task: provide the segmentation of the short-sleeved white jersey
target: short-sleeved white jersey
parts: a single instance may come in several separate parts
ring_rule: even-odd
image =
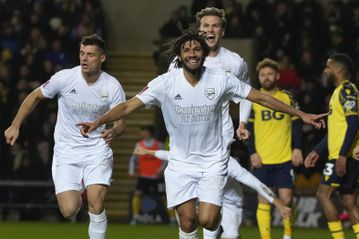
[[[248,77],[248,68],[246,63],[243,58],[236,53],[229,50],[221,46],[218,53],[216,56],[207,56],[203,65],[209,68],[221,68],[228,72],[232,73],[240,80],[250,84],[250,81]],[[224,143],[227,144],[230,142],[233,137],[234,133],[233,123],[231,117],[229,113],[229,101],[223,103],[223,131]],[[248,112],[242,112],[247,115],[244,117],[246,122],[249,115],[251,108],[251,104],[248,105],[244,110],[242,106],[241,109]],[[175,68],[174,62],[172,62],[169,67],[169,71]]]
[[[243,58],[236,53],[229,50],[221,46],[217,55],[213,57],[209,56],[206,59],[204,65],[207,67],[222,67],[224,70],[233,74],[240,80],[250,84],[248,76],[248,68],[246,63]],[[223,131],[224,143],[227,144],[230,142],[233,137],[234,133],[234,129],[232,120],[229,111],[229,101],[223,103]],[[246,113],[248,118],[250,111],[250,105]],[[243,110],[243,107],[240,108]]]
[[[57,94],[58,102],[58,110],[57,119],[54,136],[55,142],[54,152],[58,163],[73,163],[112,156],[112,151],[108,145],[101,136],[101,132],[106,126],[101,126],[95,131],[89,134],[89,138],[83,137],[80,133],[80,127],[75,124],[82,122],[89,122],[93,121],[113,107],[118,104],[125,101],[125,94],[119,82],[112,76],[102,71],[97,81],[92,85],[88,85],[81,72],[80,65],[71,69],[62,70],[52,76],[50,80],[43,84],[40,88],[43,94],[47,98],[52,98]]]
[[[209,67],[219,67],[224,69],[224,70],[233,74],[239,79],[249,84],[249,79],[247,75],[248,73],[248,68],[246,63],[243,58],[238,55],[238,54],[227,49],[223,47],[220,47],[218,54],[214,57],[210,56],[207,57],[204,63],[204,66]]]
[[[180,170],[188,172],[226,172],[228,156],[226,147],[223,143],[222,130],[222,103],[231,100],[237,103],[248,95],[251,87],[230,74],[219,68],[206,68],[199,82],[194,87],[185,79],[183,69],[175,69],[158,77],[150,82],[146,88],[137,97],[146,105],[154,104],[161,107],[170,140],[170,158],[168,167],[176,171]]]

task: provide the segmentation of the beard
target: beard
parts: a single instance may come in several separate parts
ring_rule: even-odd
[[[270,80],[265,80],[261,85],[261,86],[264,90],[269,91],[273,90],[276,86],[276,83],[274,82],[268,81]]]
[[[330,84],[335,84],[335,80],[336,80],[335,76],[332,74],[328,74],[330,75],[324,75],[325,78],[329,85]]]
[[[194,68],[190,68],[186,65],[188,64],[183,63],[183,69],[184,69],[192,74],[195,74],[193,75],[200,73],[202,71],[204,62],[204,59],[202,59],[202,61],[200,65],[198,66],[200,67]]]

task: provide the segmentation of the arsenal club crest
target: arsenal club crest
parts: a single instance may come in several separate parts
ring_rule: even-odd
[[[100,91],[100,97],[101,101],[103,101],[107,100],[107,99],[109,96],[108,92],[106,91]]]
[[[205,90],[205,94],[208,99],[212,100],[214,98],[215,94],[215,89],[213,88],[208,88],[206,89]]]

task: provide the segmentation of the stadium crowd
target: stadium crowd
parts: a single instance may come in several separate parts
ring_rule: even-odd
[[[56,72],[64,68],[76,65],[78,61],[78,44],[83,36],[95,33],[105,37],[105,30],[100,1],[96,0],[72,1],[68,0],[52,1],[35,0],[29,1],[13,0],[0,1],[0,106],[1,110],[0,119],[0,128],[2,132],[7,128],[21,103],[27,94],[48,80]],[[4,137],[0,139],[1,146],[0,151],[1,158],[0,163],[0,180],[32,180],[51,181],[51,168],[53,145],[53,132],[56,119],[56,113],[57,109],[56,102],[49,102],[44,104],[30,116],[28,121],[22,126],[23,136],[12,148],[6,145]],[[10,190],[7,186],[1,188],[0,199],[1,203],[29,203],[33,202],[40,203],[54,200],[51,187],[43,189],[36,189],[38,193],[29,193],[33,188]],[[38,124],[42,126],[35,129],[33,126]],[[26,218],[25,214],[20,216]]]

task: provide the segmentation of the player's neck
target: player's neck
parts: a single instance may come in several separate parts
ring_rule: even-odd
[[[203,72],[204,67],[200,67],[200,69],[192,71],[189,70],[185,68],[183,70],[184,76],[187,81],[193,86],[194,86],[199,82]]]
[[[220,50],[221,46],[219,44],[216,48],[212,49],[210,49],[210,51],[208,55],[210,57],[216,57],[218,54]]]
[[[82,74],[84,78],[88,85],[93,85],[99,78],[99,76],[101,72],[101,71],[102,70],[98,71],[95,73],[86,73],[82,72]]]
[[[266,89],[262,88],[262,92],[269,95],[273,95],[279,90],[277,89],[279,88],[275,87],[271,89]]]
[[[339,77],[338,76],[335,80],[335,86],[337,87],[343,83],[343,82],[347,80],[347,79]]]

